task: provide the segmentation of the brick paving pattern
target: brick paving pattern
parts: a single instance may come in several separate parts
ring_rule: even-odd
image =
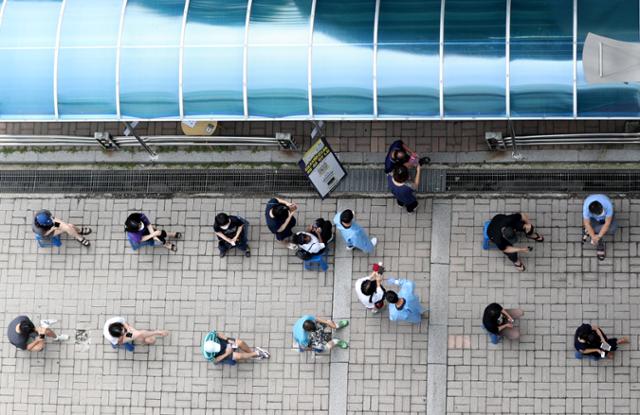
[[[333,298],[333,255],[328,273],[303,272],[301,261],[275,243],[263,220],[265,198],[247,199],[198,198],[188,199],[89,199],[73,197],[20,196],[0,198],[0,212],[5,219],[0,226],[0,305],[4,311],[4,326],[19,313],[27,313],[35,322],[47,317],[60,320],[54,329],[73,335],[76,328],[90,331],[91,346],[50,343],[43,353],[18,352],[2,334],[0,404],[0,414],[328,414],[330,357],[317,358],[292,350],[291,325],[306,312],[330,318]],[[394,413],[399,407],[409,414],[425,413],[426,325],[390,324],[386,315],[366,316],[354,294],[352,312],[349,387],[349,412]],[[382,241],[376,258],[385,262],[392,275],[414,278],[424,299],[428,285],[428,259],[414,267],[414,256],[428,257],[430,228],[429,201],[423,204],[420,217],[401,215],[398,207],[389,200],[352,199],[358,220]],[[246,340],[249,345],[265,346],[272,354],[271,361],[216,367],[204,361],[199,352],[200,339],[211,328]],[[73,240],[64,239],[62,248],[37,248],[30,226],[33,212],[43,206],[49,208],[62,219],[93,226],[92,246],[88,251]],[[128,212],[143,209],[157,225],[184,232],[184,241],[178,241],[178,254],[170,254],[162,248],[144,248],[134,253],[126,242],[122,224]],[[173,333],[153,347],[138,346],[134,353],[111,349],[100,333],[106,318],[122,314],[137,328],[164,328]],[[220,260],[211,225],[218,211],[237,212],[250,220],[252,256],[249,260],[234,252]],[[336,200],[299,199],[298,224],[308,224],[318,216],[334,217]],[[357,274],[338,277],[354,279],[367,270],[372,260],[357,252],[353,259]],[[409,230],[400,233],[401,225]]]

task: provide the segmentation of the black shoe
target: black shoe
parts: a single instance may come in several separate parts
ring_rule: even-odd
[[[586,228],[583,228],[582,238],[582,242],[583,244],[588,241],[589,235],[587,231]]]
[[[247,258],[251,256],[251,253],[249,249],[245,250],[244,253],[245,257],[247,257]]]
[[[220,258],[224,258],[227,254],[227,252],[225,251],[221,252],[220,253]]]
[[[431,160],[429,157],[423,157],[419,159],[419,165],[422,166],[426,164],[429,164]]]

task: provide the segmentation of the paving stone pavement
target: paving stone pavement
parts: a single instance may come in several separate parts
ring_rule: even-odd
[[[330,318],[333,298],[333,253],[329,273],[303,272],[301,261],[276,243],[264,224],[263,211],[266,198],[112,199],[38,195],[1,195],[0,200],[0,241],[0,308],[4,311],[0,361],[0,414],[328,414],[330,359],[292,351],[291,326],[299,316],[308,313]],[[352,293],[348,383],[348,413],[424,413],[426,392],[426,325],[390,324],[386,315],[367,315]],[[390,275],[415,279],[422,299],[427,297],[429,271],[430,201],[425,199],[416,215],[403,214],[389,198],[352,200],[346,202],[355,210],[358,221],[381,240],[374,259],[385,263]],[[55,330],[73,335],[75,329],[89,330],[91,345],[49,344],[43,353],[16,351],[4,335],[9,320],[23,312],[36,321],[46,317],[60,320]],[[199,352],[200,339],[212,328],[243,339],[250,345],[264,346],[273,354],[270,361],[218,367],[204,361]],[[92,246],[89,250],[66,238],[61,249],[37,248],[30,226],[33,213],[44,206],[64,220],[93,226]],[[126,242],[122,225],[129,211],[143,209],[156,224],[185,233],[176,255],[159,248],[144,248],[134,253]],[[237,212],[249,220],[253,255],[249,260],[234,252],[219,260],[211,226],[217,211]],[[138,328],[164,328],[172,333],[153,347],[138,347],[134,353],[111,349],[100,333],[105,319],[120,314]],[[318,216],[332,218],[336,210],[336,200],[295,199],[300,206],[298,224],[308,224]],[[353,256],[354,275],[335,276],[354,280],[368,272],[373,259],[357,252]]]
[[[202,197],[165,199],[120,199],[38,195],[0,196],[0,306],[4,313],[2,329],[18,313],[27,313],[34,319],[57,318],[59,332],[74,334],[75,329],[89,330],[91,345],[49,344],[45,352],[31,354],[13,349],[3,333],[0,345],[0,414],[329,414],[330,358],[298,353],[291,348],[290,326],[302,314],[332,315],[334,278],[356,279],[368,273],[373,261],[384,261],[388,275],[413,279],[425,306],[430,296],[432,215],[436,199],[423,199],[416,215],[403,214],[390,198],[341,199],[340,204],[355,209],[357,220],[381,241],[373,257],[353,251],[352,275],[334,275],[334,253],[330,253],[329,273],[303,272],[301,262],[287,250],[275,244],[262,219],[265,197],[246,199]],[[446,396],[447,414],[535,414],[640,413],[639,287],[640,199],[614,199],[621,230],[608,245],[608,259],[599,263],[592,248],[580,243],[581,199],[562,197],[528,198],[487,198],[459,197],[445,200],[451,205]],[[386,315],[368,315],[352,293],[350,326],[344,332],[349,339],[346,412],[350,414],[426,414],[427,364],[429,325],[390,324]],[[528,271],[519,274],[499,252],[481,250],[482,226],[495,212],[527,211],[547,241],[523,257]],[[272,360],[217,368],[203,360],[198,349],[202,335],[212,328],[269,349]],[[33,211],[46,206],[65,219],[94,227],[93,246],[87,250],[68,238],[60,249],[37,249],[30,227]],[[126,243],[122,225],[128,211],[143,209],[157,223],[185,233],[177,254],[149,248],[133,253]],[[612,361],[595,362],[575,360],[572,345],[574,329],[583,321],[598,323],[610,336],[630,335],[631,341]],[[173,333],[153,348],[140,347],[133,353],[113,350],[101,336],[104,319],[121,314],[139,328],[165,328]],[[221,261],[217,256],[211,224],[217,211],[237,212],[251,221],[251,259],[232,253]],[[482,309],[492,301],[525,310],[520,341],[491,345],[481,326]],[[332,219],[337,207],[336,199],[297,198],[300,207],[299,224],[307,224],[320,215]]]
[[[640,200],[615,199],[616,217],[621,227],[613,242],[608,243],[606,261],[598,262],[593,247],[581,245],[581,199],[567,198],[527,199],[523,198],[489,199],[454,199],[452,213],[451,268],[449,290],[449,334],[455,337],[448,352],[447,409],[448,414],[596,414],[636,414],[640,413],[638,329],[640,259],[637,252],[640,239]],[[513,212],[526,211],[546,241],[541,245],[527,241],[535,250],[523,256],[527,271],[519,274],[499,251],[482,251],[482,224],[496,212]],[[631,344],[622,346],[613,361],[594,362],[574,359],[573,338],[576,329],[583,321],[598,324],[609,337],[630,336]],[[508,308],[519,307],[526,311],[520,325],[523,334],[519,342],[504,340],[498,345],[491,345],[481,325],[481,317],[485,306],[494,301]],[[464,347],[465,339],[471,342]]]

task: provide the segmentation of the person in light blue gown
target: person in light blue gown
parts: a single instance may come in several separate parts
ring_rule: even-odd
[[[386,290],[385,298],[389,303],[389,317],[391,321],[407,321],[414,324],[420,323],[424,313],[428,312],[421,304],[419,299],[414,292],[415,288],[415,282],[403,279],[388,279],[386,283],[398,285],[400,289],[398,293],[390,290]]]
[[[354,219],[353,211],[348,209],[336,214],[333,221],[337,228],[340,232],[347,245],[347,249],[350,250],[356,248],[368,254],[372,253],[377,243],[377,238],[369,238],[366,232]]]

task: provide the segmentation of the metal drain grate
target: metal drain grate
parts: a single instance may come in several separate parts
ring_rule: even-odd
[[[553,192],[570,193],[604,192],[633,193],[640,192],[640,171],[634,170],[546,170],[542,169],[536,170],[523,169],[519,170],[446,170],[446,193],[466,192],[479,193],[483,192],[542,193]]]
[[[242,170],[238,169],[228,170],[179,170],[60,170],[0,171],[0,192],[5,193],[102,193],[125,194],[164,194],[187,193],[232,193],[236,194],[271,193],[280,191],[297,192],[314,192],[305,176],[299,170]]]

